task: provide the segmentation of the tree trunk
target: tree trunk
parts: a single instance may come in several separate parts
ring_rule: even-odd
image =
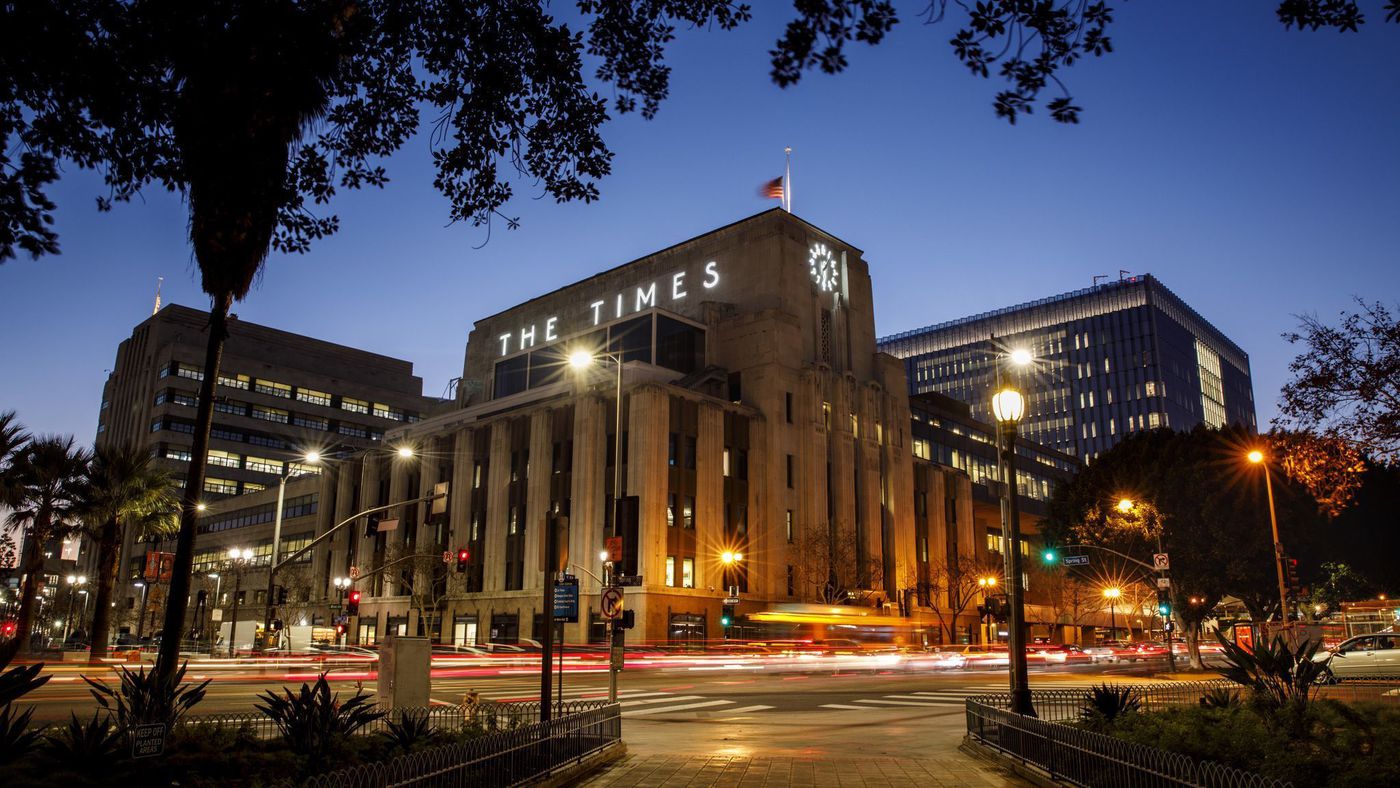
[[[222,293],[214,298],[210,314],[209,334],[191,450],[191,460],[182,499],[181,515],[172,575],[168,592],[165,617],[156,669],[165,681],[171,680],[178,666],[179,649],[185,628],[185,618],[189,601],[195,537],[199,515],[197,507],[203,494],[213,410],[213,402],[223,347],[227,336],[227,317],[233,299],[231,293]]]
[[[25,556],[23,562],[24,580],[21,592],[21,602],[17,620],[16,637],[19,642],[17,654],[23,657],[31,654],[32,631],[35,615],[34,607],[39,591],[40,579],[43,574],[43,542],[47,540],[50,516],[47,506],[41,505],[36,513],[34,523],[24,541]]]
[[[1204,670],[1204,666],[1199,649],[1199,622],[1184,621],[1183,634],[1187,647],[1190,668],[1194,670]]]
[[[112,600],[120,561],[119,550],[120,532],[117,520],[113,518],[103,524],[99,544],[99,556],[98,579],[95,597],[95,605],[90,636],[91,648],[89,660],[95,662],[107,656],[112,617]]]

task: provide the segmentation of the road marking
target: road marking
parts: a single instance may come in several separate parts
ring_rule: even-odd
[[[647,709],[635,710],[629,710],[622,712],[626,715],[638,716],[656,713],[669,712],[675,712],[690,709],[714,706],[719,705],[732,705],[733,701],[721,700],[716,700],[696,703],[686,704],[679,706],[655,707]]]
[[[865,711],[876,710],[876,707],[866,706],[859,706],[839,704],[823,704],[821,708],[839,709],[848,710],[860,710]]]
[[[775,708],[767,705],[755,705],[733,709],[724,709],[723,714],[727,717],[753,712],[767,710]]]
[[[661,703],[702,699],[704,696],[681,696],[669,695],[665,697],[623,701],[618,704],[623,707]]]
[[[872,699],[859,699],[853,702],[860,703],[869,703],[885,705],[913,706],[924,707],[934,707],[956,705],[961,705],[961,701],[954,702],[950,701],[946,702],[921,702],[894,700]]]

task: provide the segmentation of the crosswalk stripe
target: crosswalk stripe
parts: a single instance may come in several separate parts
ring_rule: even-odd
[[[619,703],[620,706],[625,707],[661,703],[702,699],[703,696],[692,696],[669,696],[658,698],[652,698],[635,700],[631,700]]]
[[[623,712],[624,715],[634,716],[638,716],[656,713],[680,711],[690,709],[714,706],[719,705],[732,705],[733,701],[721,700],[715,700],[681,705],[677,706],[655,707],[637,710],[628,710]]]
[[[947,696],[931,695],[924,693],[920,693],[915,695],[887,695],[882,697],[890,699],[913,700],[920,700],[924,701],[937,700],[954,701],[961,702],[965,697],[958,695]]]
[[[860,710],[864,711],[875,710],[876,707],[868,706],[859,706],[840,704],[823,704],[820,708],[825,708],[851,710]]]
[[[952,701],[941,701],[923,702],[896,700],[872,699],[861,699],[854,701],[857,703],[865,703],[885,705],[911,706],[922,707],[944,707],[956,705],[962,705],[961,701],[956,702]]]
[[[732,709],[723,709],[722,712],[726,715],[735,715],[766,710],[775,708],[767,705],[756,705]]]

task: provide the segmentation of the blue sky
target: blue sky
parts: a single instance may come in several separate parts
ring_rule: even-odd
[[[738,32],[682,32],[670,52],[673,90],[656,121],[622,117],[604,130],[617,158],[597,204],[555,205],[524,186],[507,213],[522,217],[521,230],[485,232],[446,224],[446,203],[432,188],[427,141],[414,141],[390,161],[390,188],[344,195],[334,204],[344,229],[303,256],[273,256],[255,292],[234,308],[240,318],[412,360],[432,396],[460,373],[463,347],[473,319],[774,205],[756,196],[760,183],[781,174],[784,145],[794,147],[794,212],[864,250],[874,279],[878,330],[882,335],[1087,286],[1095,274],[1152,272],[1250,353],[1262,424],[1272,416],[1293,350],[1279,338],[1303,311],[1333,316],[1358,295],[1395,304],[1400,286],[1400,27],[1381,22],[1379,1],[1361,34],[1285,32],[1275,21],[1272,2],[1118,2],[1114,55],[1078,64],[1064,75],[1084,113],[1080,126],[1061,126],[1035,115],[1013,128],[994,117],[989,105],[1000,84],[969,77],[945,45],[954,27],[922,25],[919,0],[896,3],[905,20],[883,46],[853,48],[847,74],[808,76],[798,87],[782,91],[769,83],[767,53],[791,13],[786,3],[758,2],[754,21]],[[0,409],[16,409],[31,429],[92,439],[103,380],[120,341],[149,313],[156,276],[165,276],[165,300],[206,308],[185,238],[185,211],[177,198],[156,191],[105,216],[93,208],[102,187],[91,174],[74,171],[57,188],[63,255],[0,265]]]

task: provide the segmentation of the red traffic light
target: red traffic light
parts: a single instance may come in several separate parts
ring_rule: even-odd
[[[354,603],[358,603],[361,598],[361,592],[358,590],[352,590],[349,595],[350,602]]]
[[[9,637],[14,635],[17,629],[17,624],[13,621],[5,621],[0,627],[0,634],[6,637]]]
[[[470,554],[468,550],[464,548],[458,551],[458,562],[465,562],[469,560]]]

